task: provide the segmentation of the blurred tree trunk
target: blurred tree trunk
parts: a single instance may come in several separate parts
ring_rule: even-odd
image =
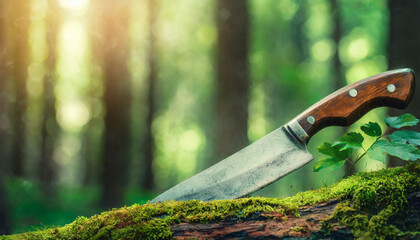
[[[83,187],[90,187],[94,185],[98,186],[100,172],[97,170],[101,168],[101,158],[103,150],[103,134],[101,134],[102,128],[102,116],[91,116],[91,119],[86,123],[85,130],[82,137],[82,148],[83,176],[82,183]],[[95,111],[94,108],[98,106],[95,102],[102,97],[95,98],[99,91],[97,84],[93,84],[89,83],[89,89],[87,92],[89,108],[91,112]],[[94,78],[91,78],[93,82]]]
[[[145,165],[143,181],[143,188],[146,190],[154,190],[154,178],[153,165],[155,144],[152,129],[153,120],[156,109],[155,104],[155,90],[157,79],[156,45],[155,27],[156,23],[156,0],[148,0],[149,28],[149,43],[148,64],[149,68],[147,97],[148,111],[146,122],[146,129],[144,150],[145,158]]]
[[[30,1],[24,0],[15,0],[10,2],[10,19],[11,23],[10,28],[11,44],[10,58],[12,59],[11,70],[12,78],[14,82],[15,100],[15,106],[13,106],[13,115],[12,117],[14,138],[11,151],[12,170],[14,175],[21,177],[24,175],[25,141],[26,141],[25,132],[25,114],[27,107],[27,96],[26,87],[29,50],[28,38],[29,28],[30,6]]]
[[[103,58],[104,98],[106,112],[105,117],[105,142],[103,160],[102,184],[103,190],[101,201],[102,207],[106,208],[115,207],[122,202],[127,180],[129,154],[130,132],[129,133],[130,119],[129,114],[131,98],[131,87],[127,63],[129,51],[129,38],[128,25],[130,1],[114,1],[109,0],[97,2],[97,4],[104,5],[103,20],[104,25],[101,30],[103,35],[103,41],[102,50]]]
[[[101,157],[104,150],[103,147],[102,121],[103,119],[100,113],[94,113],[98,108],[98,100],[101,101],[103,97],[102,94],[103,80],[102,82],[103,74],[102,68],[104,56],[103,55],[103,50],[105,42],[103,34],[103,29],[105,25],[103,17],[104,8],[103,9],[101,0],[91,0],[89,6],[89,25],[88,37],[90,41],[90,48],[92,57],[92,63],[90,75],[91,81],[89,82],[88,89],[86,92],[87,100],[91,115],[89,120],[86,124],[85,130],[82,141],[83,163],[83,177],[82,184],[86,187],[94,184],[98,184],[101,173],[96,170],[101,168]]]
[[[412,68],[418,76],[420,69],[420,32],[416,30],[420,28],[420,21],[417,19],[420,11],[420,1],[414,0],[407,0],[403,1],[393,0],[388,1],[388,6],[390,10],[390,31],[388,49],[389,68],[392,69],[407,67]],[[419,105],[420,101],[420,87],[416,87],[415,93],[408,108],[403,112],[399,110],[391,109],[388,111],[390,116],[402,115],[405,112],[410,113],[420,119],[420,109]],[[392,167],[406,164],[406,162],[396,158],[390,158],[387,166]],[[420,131],[420,127],[418,126],[410,130]]]
[[[302,63],[307,60],[309,56],[308,51],[308,39],[305,33],[305,24],[307,20],[308,16],[308,2],[305,0],[300,0],[295,2],[298,3],[298,9],[296,13],[292,19],[290,24],[291,24],[290,32],[293,42],[296,46],[296,49],[298,53],[298,57],[299,63]]]
[[[331,7],[332,13],[332,20],[333,18],[334,26],[332,36],[334,42],[336,46],[336,49],[333,58],[333,67],[332,76],[334,89],[331,89],[334,91],[341,88],[346,85],[346,81],[343,72],[343,70],[339,56],[339,43],[342,36],[342,26],[340,10],[339,1],[337,0],[330,0]]]
[[[332,81],[333,87],[332,92],[337,90],[347,85],[345,76],[343,70],[344,72],[339,56],[339,43],[343,34],[342,31],[342,23],[340,11],[340,4],[339,0],[330,0],[332,16],[332,19],[334,23],[333,33],[332,34],[332,38],[334,42],[336,47],[332,62],[333,67],[332,72]],[[355,173],[355,168],[352,168],[350,162],[346,161],[344,165],[344,171],[345,173],[349,172],[350,175]],[[342,128],[338,132],[336,138],[342,136],[347,130],[347,128]]]
[[[46,33],[48,53],[47,58],[45,63],[46,67],[46,74],[44,78],[44,89],[43,100],[44,104],[42,128],[42,140],[41,159],[39,167],[39,176],[40,180],[44,185],[44,190],[51,189],[51,185],[54,181],[56,176],[56,168],[53,157],[54,147],[55,146],[58,128],[56,117],[55,103],[56,101],[54,92],[56,73],[55,75],[56,59],[57,38],[59,23],[59,8],[55,0],[49,0],[48,5],[46,23]]]
[[[4,177],[0,175],[0,235],[9,234],[11,233],[9,215],[8,216],[8,211],[7,196],[4,184]],[[1,174],[3,175],[2,171],[0,173]],[[4,167],[2,166],[0,166],[0,167]]]
[[[248,1],[242,0],[231,0],[229,1],[219,0],[217,11],[218,37],[217,60],[216,118],[215,161],[218,161],[239,150],[248,144],[247,132],[248,124],[249,82],[248,59],[249,37],[249,14],[247,5]]]
[[[5,178],[8,173],[7,164],[7,148],[8,126],[6,104],[8,100],[6,93],[7,70],[6,61],[7,63],[6,52],[7,48],[6,29],[7,15],[5,1],[0,1],[0,235],[7,234],[11,233],[9,218],[8,214],[7,197],[5,186]]]

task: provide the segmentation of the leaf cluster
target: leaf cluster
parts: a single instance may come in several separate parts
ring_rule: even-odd
[[[378,122],[370,122],[365,124],[360,127],[361,132],[350,132],[341,137],[333,143],[324,142],[322,145],[318,146],[318,151],[328,157],[319,160],[315,163],[314,170],[316,172],[322,169],[327,168],[337,169],[343,165],[346,161],[350,162],[352,167],[362,158],[367,154],[370,158],[384,163],[387,155],[394,156],[407,161],[415,161],[420,159],[420,151],[418,147],[420,144],[420,132],[409,130],[398,130],[389,135],[389,131],[417,125],[420,120],[408,113],[403,115],[394,117],[386,117],[385,122],[388,128],[383,132]],[[375,138],[374,142],[366,149],[363,145],[365,137],[370,137]],[[353,162],[351,159],[352,155],[359,152],[355,150],[362,150]]]

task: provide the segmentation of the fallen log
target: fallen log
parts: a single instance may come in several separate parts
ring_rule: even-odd
[[[338,203],[337,198],[314,206],[304,206],[299,209],[300,217],[293,216],[280,216],[277,214],[260,214],[252,218],[241,221],[234,219],[218,223],[202,224],[181,223],[171,226],[171,231],[175,239],[214,239],[227,238],[240,239],[244,238],[269,239],[289,239],[287,238],[300,239],[354,239],[355,237],[351,230],[348,226],[341,224],[337,224],[328,230],[323,228],[323,224],[327,220],[331,218]],[[417,231],[420,223],[420,191],[409,195],[408,202],[407,212],[404,218],[394,218],[389,223],[397,226],[408,231],[411,227],[411,231]],[[418,239],[419,235],[413,233],[412,235],[408,234],[404,237],[407,239]],[[404,238],[403,234],[401,234],[400,238]],[[417,223],[417,227],[412,225]]]
[[[420,235],[420,166],[410,165],[402,168],[387,169],[375,172],[360,173],[345,179],[329,187],[316,190],[298,193],[294,196],[280,199],[255,197],[232,200],[223,200],[204,202],[194,200],[182,202],[171,201],[153,204],[135,205],[109,211],[89,218],[80,217],[72,223],[65,226],[3,237],[5,239],[173,239],[241,239],[245,238],[272,239],[300,238],[305,239],[355,239],[419,239]]]
[[[322,230],[321,222],[331,217],[338,202],[337,198],[323,203],[312,206],[304,206],[299,209],[300,218],[293,215],[286,215],[274,213],[259,213],[250,218],[238,222],[236,217],[222,222],[217,223],[201,224],[182,223],[171,226],[171,231],[176,239],[189,239],[193,238],[202,239],[227,238],[271,238],[298,237],[303,237]]]

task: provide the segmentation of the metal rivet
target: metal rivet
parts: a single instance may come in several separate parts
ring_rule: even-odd
[[[390,84],[387,86],[387,90],[392,93],[393,92],[397,89],[396,88],[394,84]]]
[[[352,89],[350,90],[349,91],[349,95],[352,97],[356,97],[358,93],[356,89]]]
[[[315,122],[315,118],[312,116],[308,116],[307,118],[307,122],[311,124],[313,124]]]

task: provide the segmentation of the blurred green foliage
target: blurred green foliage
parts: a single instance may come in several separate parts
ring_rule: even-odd
[[[83,188],[67,186],[60,186],[54,196],[46,197],[41,186],[33,182],[16,178],[9,178],[6,182],[6,187],[8,192],[9,202],[9,207],[14,210],[12,214],[13,228],[13,232],[24,232],[39,229],[43,229],[44,227],[59,226],[72,222],[75,218],[82,215],[88,217],[98,213],[102,210],[96,205],[98,201],[100,189],[97,187],[88,187]],[[126,199],[123,204],[128,206],[134,204],[144,204],[155,195],[147,192],[141,192],[137,189],[127,189]]]
[[[346,82],[350,83],[380,72],[387,70],[386,48],[388,32],[388,8],[385,0],[375,0],[337,1],[339,9],[332,9],[331,1],[323,0],[249,0],[249,9],[251,18],[249,63],[251,82],[248,135],[250,142],[254,141],[280,126],[334,90],[333,57],[337,50]],[[26,169],[30,180],[11,179],[7,182],[14,232],[20,232],[41,225],[60,225],[71,222],[78,215],[88,216],[99,211],[97,207],[102,137],[104,128],[104,107],[101,99],[104,91],[101,81],[101,69],[93,59],[89,38],[98,33],[89,26],[89,0],[60,0],[62,17],[58,39],[56,99],[57,119],[61,128],[54,155],[59,171],[55,201],[46,200],[38,184],[31,180],[36,178],[36,168],[40,155],[42,104],[41,99],[43,91],[41,82],[45,74],[46,41],[43,37],[46,31],[45,20],[46,9],[45,0],[32,0],[30,39],[31,53],[28,80],[29,103],[27,117],[28,139],[26,149]],[[217,28],[214,15],[216,1],[179,0],[176,4],[167,0],[159,0],[157,4],[158,14],[156,31],[158,63],[157,103],[158,107],[153,124],[156,148],[154,167],[157,187],[156,193],[166,189],[207,167],[212,151],[215,87],[215,50],[217,42]],[[130,171],[125,204],[142,203],[152,198],[154,193],[144,193],[138,189],[143,167],[142,136],[145,131],[147,59],[148,46],[146,1],[131,1],[130,24],[130,57],[127,61],[132,81],[131,131],[132,135]],[[311,173],[315,163],[311,163],[256,194],[268,196],[286,196],[303,190],[319,187],[336,181],[344,173],[338,172],[324,175]],[[321,157],[315,148],[323,141],[332,141],[340,129],[334,127],[322,131],[311,140],[308,149],[317,158]],[[333,41],[334,24],[332,14],[335,10],[340,13],[341,38],[339,42]],[[383,118],[384,108],[369,113],[360,122],[377,121]],[[383,164],[360,164],[360,170],[383,168]]]
[[[41,228],[44,226],[64,225],[72,221],[79,215],[92,215],[100,209],[93,207],[98,195],[98,189],[88,188],[72,188],[68,186],[59,188],[57,193],[59,197],[55,199],[45,197],[39,185],[29,181],[15,178],[11,178],[7,180],[6,185],[9,197],[9,207],[13,210],[12,214],[13,228],[13,232],[22,232]]]

